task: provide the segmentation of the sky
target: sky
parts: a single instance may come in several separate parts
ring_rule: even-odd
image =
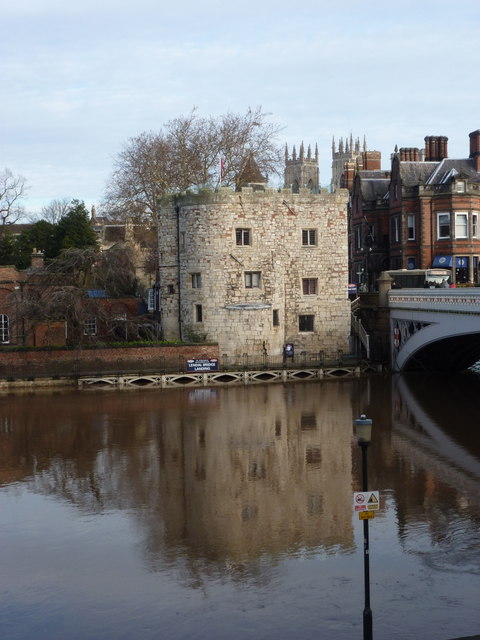
[[[480,101],[478,29],[480,1],[465,0],[460,4],[446,0],[358,1],[304,0],[300,3],[283,0],[222,0],[184,0],[180,3],[163,0],[85,0],[76,3],[63,0],[0,0],[2,23],[0,60],[3,89],[0,104],[0,170],[7,168],[26,179],[29,188],[24,204],[28,213],[37,213],[54,199],[82,199],[88,208],[100,206],[115,158],[129,139],[146,131],[159,131],[167,121],[195,110],[203,117],[242,112],[260,106],[281,129],[278,141],[282,146],[319,145],[321,185],[330,184],[332,138],[366,138],[368,149],[382,152],[382,168],[389,169],[393,147],[423,147],[426,135],[447,135],[449,158],[469,157],[469,133],[480,128]]]

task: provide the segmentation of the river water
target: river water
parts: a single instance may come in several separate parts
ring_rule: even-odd
[[[362,638],[363,585],[363,523],[353,511],[353,492],[361,490],[361,455],[353,436],[352,421],[364,412],[373,420],[373,435],[369,453],[369,489],[380,491],[380,509],[369,523],[371,604],[375,640],[441,640],[480,633],[480,442],[478,408],[480,378],[472,375],[438,377],[417,375],[201,389],[49,392],[0,396],[0,633],[2,640],[163,639],[349,640]]]

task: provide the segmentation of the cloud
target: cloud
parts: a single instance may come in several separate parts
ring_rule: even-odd
[[[32,197],[47,193],[50,199],[71,196],[100,198],[115,155],[126,139],[148,129],[158,129],[167,121],[198,106],[202,115],[217,115],[226,111],[244,112],[249,106],[260,105],[284,126],[285,142],[298,144],[302,140],[319,144],[322,182],[330,178],[330,148],[332,136],[366,136],[370,146],[382,151],[386,163],[394,145],[419,146],[428,133],[450,136],[450,153],[466,154],[468,132],[480,126],[477,113],[478,89],[474,82],[459,82],[460,78],[476,78],[478,63],[476,48],[477,0],[465,0],[461,11],[444,0],[406,1],[399,7],[374,0],[366,4],[347,0],[340,5],[324,0],[306,0],[295,12],[287,0],[246,0],[240,5],[210,0],[203,2],[166,3],[150,0],[108,0],[71,3],[58,0],[20,0],[2,9],[3,28],[0,54],[4,92],[0,107],[0,152],[5,165],[26,176],[32,184]]]

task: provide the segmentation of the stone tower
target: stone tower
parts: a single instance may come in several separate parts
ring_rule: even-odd
[[[298,193],[300,188],[307,188],[313,193],[318,193],[320,188],[318,160],[318,148],[315,144],[315,153],[313,158],[310,145],[308,147],[306,155],[305,153],[303,141],[300,147],[300,151],[298,157],[294,145],[292,155],[290,159],[287,146],[285,148],[285,159],[284,182],[285,188],[292,189],[293,193]]]
[[[199,336],[219,343],[220,353],[240,357],[244,354],[282,356],[284,344],[293,343],[297,352],[323,352],[330,358],[340,350],[347,352],[351,325],[351,306],[347,296],[348,274],[348,191],[339,189],[334,195],[324,190],[317,194],[301,187],[298,194],[289,189],[256,189],[244,186],[239,192],[224,186],[217,191],[204,190],[197,194],[189,192],[162,199],[162,223],[159,235],[159,308],[164,340],[190,340]]]
[[[354,167],[362,155],[359,138],[354,141],[351,133],[350,138],[346,138],[345,143],[342,137],[340,138],[338,151],[336,147],[335,138],[332,142],[332,179],[331,183],[333,191],[334,190],[342,187],[342,176],[345,171],[345,165],[353,163]],[[367,150],[365,138],[364,137],[363,148],[364,153]]]

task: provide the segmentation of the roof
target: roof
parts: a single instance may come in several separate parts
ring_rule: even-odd
[[[475,168],[474,162],[471,158],[463,159],[450,159],[446,158],[439,163],[426,182],[426,184],[432,185],[435,184],[444,184],[457,176],[465,178],[473,182],[480,182],[480,173]]]
[[[426,183],[428,179],[436,169],[439,163],[430,161],[400,161],[399,164],[400,177],[404,186],[409,187],[416,186],[421,182]]]
[[[361,192],[363,200],[367,201],[371,201],[376,200],[383,197],[388,191],[388,187],[390,182],[390,178],[362,178],[361,183]]]

